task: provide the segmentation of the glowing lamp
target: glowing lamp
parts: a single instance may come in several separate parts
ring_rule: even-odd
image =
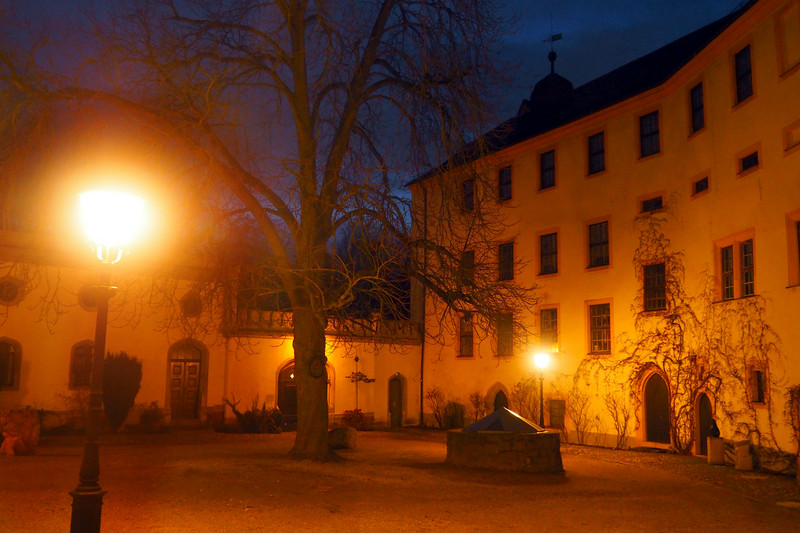
[[[140,198],[130,194],[116,191],[100,190],[86,191],[80,195],[80,210],[84,229],[95,252],[98,259],[102,262],[112,264],[118,262],[122,257],[126,247],[137,235],[144,223],[145,209],[145,202]]]
[[[536,367],[540,370],[544,370],[549,366],[550,362],[550,354],[545,352],[541,352],[534,355],[534,363]]]

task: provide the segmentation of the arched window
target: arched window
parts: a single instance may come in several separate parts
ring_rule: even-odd
[[[70,361],[69,389],[88,389],[91,383],[92,361],[94,346],[93,341],[87,340],[77,343],[72,347]]]
[[[0,390],[17,390],[19,387],[19,383],[21,363],[21,348],[18,342],[3,337],[0,341]]]

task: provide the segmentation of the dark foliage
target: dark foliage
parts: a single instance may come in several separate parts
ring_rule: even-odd
[[[116,354],[108,354],[104,361],[103,374],[103,402],[105,414],[112,429],[117,432],[127,417],[130,410],[133,406],[142,381],[142,364],[139,359],[124,352],[120,352]]]

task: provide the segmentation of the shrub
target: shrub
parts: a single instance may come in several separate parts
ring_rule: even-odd
[[[103,402],[105,414],[113,431],[118,431],[126,419],[140,388],[142,379],[142,364],[140,360],[123,352],[115,354],[109,354],[105,359],[103,369]]]
[[[164,419],[164,412],[159,406],[157,402],[153,401],[146,407],[142,411],[140,415],[140,421],[139,421],[141,429],[146,432],[155,432],[160,429],[161,424]]]
[[[352,410],[346,410],[343,414],[341,420],[344,425],[355,428],[357,430],[365,430],[371,428],[371,423],[364,415],[360,409],[356,409]]]
[[[425,399],[433,414],[439,428],[443,428],[443,421],[442,414],[445,403],[444,393],[442,391],[439,387],[435,387],[428,389],[425,393]]]
[[[469,395],[469,399],[472,416],[473,421],[477,421],[485,417],[489,408],[487,399],[480,391],[475,391]]]
[[[224,403],[230,407],[236,418],[242,432],[247,433],[280,433],[283,428],[283,418],[282,414],[278,408],[267,408],[264,401],[260,408],[258,405],[258,394],[251,403],[251,408],[243,413],[236,408],[240,402],[233,397],[233,402],[227,399],[223,399]]]
[[[89,394],[89,390],[82,390],[67,394],[57,393],[56,396],[61,399],[64,405],[64,411],[66,420],[64,425],[55,430],[55,434],[73,434],[83,432],[88,424],[88,414]]]
[[[442,427],[445,429],[464,428],[464,422],[465,408],[463,404],[455,401],[450,401],[445,406],[442,415]]]

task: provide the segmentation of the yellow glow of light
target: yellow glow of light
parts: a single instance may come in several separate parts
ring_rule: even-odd
[[[541,352],[534,355],[534,362],[535,366],[541,370],[543,370],[549,366],[550,360],[550,354],[545,352]]]
[[[80,195],[80,203],[81,217],[86,234],[89,240],[96,249],[98,257],[103,262],[114,263],[120,260],[125,247],[136,238],[145,221],[145,203],[141,198],[124,192],[105,190],[94,190],[85,192]]]

